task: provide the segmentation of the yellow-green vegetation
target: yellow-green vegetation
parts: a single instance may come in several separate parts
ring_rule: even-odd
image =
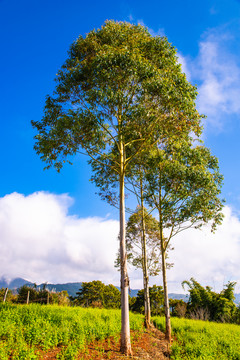
[[[121,328],[120,314],[120,310],[114,310],[98,309],[75,307],[63,307],[55,305],[46,306],[37,304],[31,305],[22,305],[0,304],[0,359],[3,360],[20,360],[39,359],[40,350],[47,351],[57,346],[61,346],[63,350],[59,353],[58,358],[67,360],[76,359],[79,350],[84,350],[87,342],[102,339],[112,336],[119,336]],[[139,314],[130,314],[130,325],[132,330],[143,330],[143,316]]]
[[[225,324],[196,320],[181,319],[177,318],[173,318],[171,319],[174,341],[172,347],[171,359],[176,360],[193,360],[197,359],[202,360],[240,360],[240,326],[232,324]],[[163,317],[154,317],[153,321],[156,327],[163,331],[165,327],[165,321]]]

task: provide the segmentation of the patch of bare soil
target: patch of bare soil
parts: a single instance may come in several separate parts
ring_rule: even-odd
[[[127,357],[120,353],[119,338],[114,337],[108,338],[102,341],[95,341],[91,343],[87,346],[84,351],[79,353],[78,359],[85,360],[102,360],[106,359],[113,360],[117,359],[150,360],[166,360],[170,358],[169,346],[165,338],[163,333],[156,329],[157,328],[152,327],[152,328],[142,333],[136,332],[131,332],[131,340],[133,356],[131,357]],[[42,355],[41,360],[52,360],[57,359],[57,354],[62,350],[58,348],[47,353]]]

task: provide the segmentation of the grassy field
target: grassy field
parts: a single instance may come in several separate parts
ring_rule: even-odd
[[[58,347],[62,350],[58,354],[58,359],[71,360],[76,359],[79,350],[87,352],[87,344],[94,341],[108,338],[112,336],[118,339],[120,331],[120,310],[87,309],[78,307],[73,308],[69,307],[33,305],[20,305],[0,304],[0,360],[25,360],[41,358],[42,353]],[[172,345],[171,360],[214,360],[240,360],[240,326],[182,319],[172,318],[172,325],[174,341]],[[143,315],[130,314],[131,330],[143,330]],[[154,325],[164,332],[164,318],[153,317]]]
[[[186,360],[184,359],[193,360],[197,359],[200,360],[240,360],[240,326],[231,324],[223,324],[192,320],[172,318],[171,323],[172,323],[173,337],[178,340],[173,342],[171,359],[176,360]],[[155,326],[164,331],[164,318],[155,317],[153,319]]]
[[[58,359],[71,360],[75,359],[79,350],[84,350],[86,343],[95,340],[103,339],[112,336],[118,337],[120,332],[120,310],[114,310],[88,309],[77,307],[73,308],[69,307],[32,305],[16,305],[0,304],[0,360],[6,360],[10,359],[17,360],[39,359],[41,350],[46,351],[60,345],[62,349],[58,355]],[[130,318],[131,330],[139,330],[143,329],[143,316],[130,314]]]

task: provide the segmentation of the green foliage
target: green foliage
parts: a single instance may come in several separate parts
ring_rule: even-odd
[[[217,293],[212,291],[212,289],[208,286],[205,288],[198,283],[195,279],[191,278],[190,281],[184,281],[181,285],[187,285],[190,296],[188,306],[188,315],[191,317],[200,318],[198,319],[225,322],[234,322],[238,321],[238,311],[236,306],[233,301],[234,299],[234,288],[236,284],[235,282],[229,282],[225,287],[221,293]]]
[[[219,197],[222,181],[222,177],[219,173],[218,168],[218,162],[216,158],[212,156],[209,150],[203,146],[195,145],[192,138],[187,133],[187,136],[178,138],[174,136],[163,141],[157,141],[155,146],[151,151],[144,166],[145,174],[145,198],[151,208],[156,208],[158,213],[160,242],[161,246],[163,277],[163,282],[165,295],[166,336],[170,342],[171,336],[170,311],[167,295],[166,260],[166,252],[169,247],[172,237],[182,231],[192,227],[198,228],[211,221],[213,231],[221,223],[223,216],[221,212],[223,205]]]
[[[18,289],[18,295],[15,300],[15,302],[23,304],[26,303],[27,299],[28,291],[29,293],[29,303],[35,303],[46,304],[49,302],[50,304],[69,305],[70,301],[69,300],[67,291],[62,291],[58,293],[48,291],[45,285],[42,289],[38,289],[37,286],[31,286],[23,285],[22,287]]]
[[[171,349],[172,350],[171,359],[176,360],[193,360],[197,359],[202,360],[240,360],[240,327],[232,324],[225,324],[211,323],[204,321],[189,320],[185,319],[172,318],[172,326],[173,334],[176,340],[173,343]],[[154,324],[161,330],[164,331],[164,318],[155,317],[153,320]]]
[[[187,308],[187,303],[181,299],[169,299],[170,308],[171,310],[171,314],[172,316],[176,316],[181,318],[186,316]]]
[[[120,308],[121,298],[121,294],[119,290],[114,286],[111,284],[110,284],[106,286],[104,292],[104,307],[108,309],[112,308],[115,309]]]
[[[127,259],[129,263],[133,266],[137,268],[143,269],[144,265],[143,253],[142,246],[142,225],[141,208],[137,207],[136,211],[130,216],[127,222],[126,229],[126,240],[127,252],[128,256]],[[159,263],[160,253],[159,230],[159,226],[158,222],[152,215],[147,213],[145,208],[145,214],[144,218],[145,224],[146,247],[147,255],[147,266],[150,276],[157,276],[161,269],[161,264]],[[120,268],[120,257],[119,252],[114,266]]]
[[[229,280],[228,284],[226,284],[224,289],[222,290],[221,294],[222,296],[230,301],[234,301],[235,297],[234,295],[234,291],[236,284],[236,282],[230,282]]]
[[[94,281],[90,282],[82,282],[82,287],[77,294],[76,303],[86,307],[94,307],[115,308],[120,308],[120,299],[121,295],[119,290],[115,286],[111,285],[106,285],[99,281]]]
[[[196,88],[187,82],[176,57],[176,51],[166,38],[158,36],[153,38],[145,27],[121,22],[107,21],[101,29],[91,31],[84,39],[81,35],[71,46],[68,59],[58,72],[56,80],[57,84],[54,97],[47,96],[44,118],[40,121],[32,121],[33,125],[37,130],[35,149],[42,159],[47,163],[47,167],[53,166],[59,171],[65,160],[78,152],[79,147],[95,158],[97,153],[101,155],[101,161],[111,161],[117,173],[119,164],[118,156],[111,151],[115,145],[118,154],[120,141],[124,142],[127,150],[131,148],[133,142],[135,147],[142,148],[143,141],[152,137],[154,128],[158,123],[158,136],[174,132],[180,134],[185,131],[200,132],[199,124],[201,117],[195,109]]]
[[[13,294],[11,290],[12,289],[8,289],[8,291],[6,301],[9,302],[14,302],[16,298],[15,294],[14,296]],[[4,287],[0,289],[0,302],[2,302],[4,298],[5,290],[6,290]]]
[[[41,359],[43,355],[40,355],[39,350],[47,351],[55,347],[62,347],[59,359],[77,359],[77,354],[79,350],[83,350],[88,342],[109,337],[115,335],[119,335],[121,327],[120,314],[119,310],[88,309],[77,307],[71,308],[52,305],[48,306],[43,306],[39,304],[21,305],[0,304],[0,360],[8,359],[19,360]],[[143,317],[139,315],[130,314],[130,325],[132,330],[142,330],[143,326]]]
[[[147,200],[151,206],[155,206],[161,213],[160,224],[163,229],[169,229],[169,234],[167,244],[171,238],[181,231],[190,227],[198,228],[211,221],[213,231],[220,224],[223,218],[221,211],[223,206],[222,202],[219,198],[223,177],[219,173],[217,157],[212,156],[209,149],[199,145],[194,147],[191,139],[184,140],[176,138],[169,142],[154,151],[148,165],[149,169],[147,175]]]
[[[22,287],[18,289],[18,302],[22,303],[26,303],[27,299],[28,291],[29,293],[29,301],[32,302],[37,300],[38,296],[39,295],[37,290],[36,287],[29,286],[25,285],[22,286]],[[42,298],[45,300],[45,304],[47,302],[47,298]],[[45,293],[44,295],[46,295]]]
[[[164,295],[162,286],[158,286],[154,285],[151,287],[149,287],[150,304],[151,308],[151,312],[152,316],[162,315],[164,311],[163,304],[164,306]],[[139,290],[136,297],[134,302],[131,306],[131,310],[135,312],[138,312],[144,314],[144,290]]]

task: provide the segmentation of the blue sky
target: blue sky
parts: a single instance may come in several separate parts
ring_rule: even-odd
[[[117,225],[118,211],[101,201],[95,194],[96,189],[89,181],[91,173],[85,157],[76,157],[72,166],[66,165],[60,174],[52,170],[43,171],[44,164],[33,151],[34,133],[30,123],[31,119],[40,120],[43,114],[45,96],[53,91],[55,75],[67,57],[67,52],[71,44],[80,34],[84,35],[94,28],[98,28],[108,19],[144,24],[153,35],[165,35],[178,50],[179,58],[190,82],[198,86],[199,94],[197,104],[198,110],[208,116],[204,124],[203,138],[205,143],[219,159],[220,167],[225,179],[222,194],[226,201],[226,214],[231,228],[223,227],[228,235],[235,243],[224,243],[222,234],[218,235],[221,243],[229,249],[230,253],[220,261],[221,256],[205,261],[214,262],[216,267],[209,266],[209,273],[201,273],[199,263],[199,269],[181,273],[182,279],[177,277],[178,264],[169,276],[173,284],[193,275],[203,282],[222,283],[227,280],[240,279],[240,273],[235,274],[240,257],[235,259],[236,247],[240,242],[240,231],[236,230],[231,237],[231,229],[239,229],[240,197],[239,166],[240,98],[240,1],[235,0],[169,1],[100,1],[85,2],[74,0],[65,1],[61,0],[0,0],[1,54],[0,58],[1,78],[0,98],[1,102],[1,139],[0,143],[1,163],[0,192],[0,246],[5,249],[8,262],[0,267],[0,274],[9,277],[24,276],[33,281],[76,281],[93,280],[105,266],[106,272],[99,276],[104,282],[118,282],[118,274],[114,273],[110,260],[97,264],[94,271],[94,240],[87,251],[93,272],[78,272],[77,263],[83,261],[80,256],[73,261],[74,253],[81,253],[76,241],[69,237],[76,225],[82,234],[80,222],[89,219],[95,219],[95,224],[108,227],[108,221]],[[62,239],[62,254],[59,248],[59,257],[52,262],[51,273],[44,273],[44,264],[51,261],[48,255],[54,250],[56,233],[68,232],[68,243],[72,244],[68,259],[63,256],[66,251],[66,238]],[[45,255],[35,251],[40,241],[35,235],[40,225],[32,226],[32,233],[25,234],[33,210],[46,231],[42,236],[47,239]],[[51,209],[51,204],[57,207],[62,214],[50,228],[43,221],[43,212],[38,209]],[[23,254],[27,254],[32,245],[32,267],[27,272]],[[141,276],[138,272],[132,272],[133,284],[139,287]],[[174,260],[179,263],[184,255],[177,247]],[[60,218],[68,223],[68,227],[61,230],[58,223]],[[109,246],[109,259],[113,259],[116,243],[114,239],[114,250]],[[198,251],[203,257],[207,250],[202,243]],[[65,277],[53,263],[59,263],[65,270]],[[217,246],[216,239],[208,242],[214,250]],[[194,260],[197,255],[194,251],[189,253],[189,257]],[[18,260],[18,269],[8,264]],[[92,236],[86,235],[85,244],[87,250],[88,236]],[[16,221],[16,217],[21,217],[21,224]],[[232,264],[227,270],[225,262]],[[15,246],[21,240],[22,247]],[[110,238],[115,237],[116,228]],[[189,243],[185,243],[186,249],[189,249]],[[32,242],[28,242],[31,236]]]

